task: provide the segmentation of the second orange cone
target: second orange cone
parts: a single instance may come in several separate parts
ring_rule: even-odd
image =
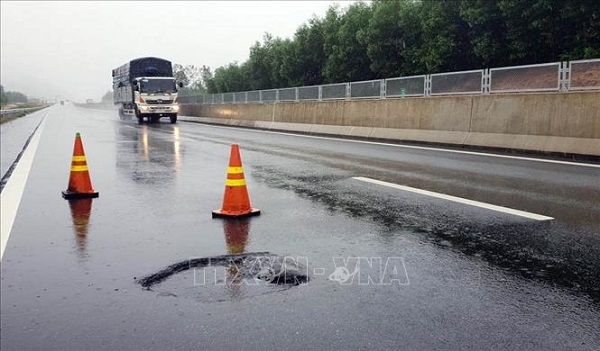
[[[74,146],[68,189],[62,192],[62,196],[66,199],[87,198],[94,198],[99,196],[99,193],[93,189],[87,165],[87,162],[82,143],[80,133],[76,133],[76,136]]]
[[[261,210],[252,207],[250,201],[244,175],[238,144],[232,144],[227,177],[226,182],[222,208],[212,212],[212,217],[237,217],[259,215]]]

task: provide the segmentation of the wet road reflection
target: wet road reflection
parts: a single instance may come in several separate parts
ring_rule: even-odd
[[[440,204],[410,197],[400,193],[390,193],[375,187],[358,187],[343,175],[323,175],[310,171],[300,175],[295,165],[289,169],[260,166],[254,168],[253,177],[281,189],[291,189],[301,197],[322,204],[332,213],[342,213],[352,218],[366,218],[385,227],[387,232],[401,231],[411,233],[424,242],[429,242],[445,250],[451,250],[478,259],[483,259],[497,267],[511,271],[520,277],[530,280],[542,281],[554,286],[559,285],[585,294],[600,303],[600,260],[600,238],[593,229],[572,227],[560,222],[534,222],[473,211],[464,212],[459,208],[447,208],[444,213],[439,213]]]
[[[245,252],[246,247],[248,240],[250,228],[250,218],[242,218],[238,219],[234,218],[223,219],[223,227],[227,246],[229,254],[240,254]],[[240,272],[240,268],[232,262],[227,268],[226,286],[230,299],[240,299],[243,295],[243,272]]]
[[[227,247],[229,254],[209,257],[193,258],[175,263],[162,269],[157,272],[136,280],[138,284],[147,289],[158,292],[162,296],[185,297],[205,302],[237,301],[250,297],[286,290],[309,281],[307,270],[298,262],[293,262],[284,257],[266,252],[246,252],[251,224],[249,218],[230,218],[222,221]]]
[[[120,145],[117,154],[117,169],[121,172],[126,173],[128,177],[137,183],[151,185],[166,184],[171,183],[178,175],[181,170],[182,158],[184,153],[180,139],[180,129],[176,126],[161,126],[160,124],[152,125],[135,126],[128,124],[122,123],[117,125],[117,141]],[[172,133],[156,133],[155,129],[164,129],[168,131],[172,130]]]
[[[249,218],[242,218],[238,219],[229,219],[223,220],[223,227],[228,250],[229,254],[235,254],[244,253],[249,237],[249,233],[251,226]]]
[[[92,203],[93,199],[89,198],[87,199],[82,199],[70,200],[69,203],[73,224],[73,229],[75,236],[75,241],[78,258],[84,261],[87,257],[86,249],[88,236],[89,224],[92,208]]]

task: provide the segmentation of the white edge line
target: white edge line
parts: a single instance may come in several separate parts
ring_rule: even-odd
[[[39,144],[43,128],[48,114],[46,113],[39,127],[35,133],[7,182],[0,195],[0,209],[1,213],[0,236],[0,260],[2,260],[20,203],[38,145]]]
[[[364,144],[396,147],[400,148],[424,150],[471,155],[509,159],[529,161],[556,164],[595,168],[600,168],[600,165],[584,163],[543,159],[518,156],[502,155],[480,152],[457,150],[445,149],[432,147],[405,145],[369,141],[330,137],[319,136],[299,134],[256,129],[252,128],[242,128],[248,131],[267,133],[315,139],[330,140]],[[202,124],[214,128],[229,129],[236,128],[240,129],[240,127],[230,126],[219,126],[200,121],[186,120],[189,122]],[[185,118],[190,116],[181,116]]]
[[[494,205],[486,203],[453,196],[410,187],[386,182],[364,177],[353,177],[353,179],[370,183],[389,187],[410,192],[460,203],[500,212],[523,217],[540,221],[545,221],[554,219],[555,218],[524,211],[517,210],[501,206]]]

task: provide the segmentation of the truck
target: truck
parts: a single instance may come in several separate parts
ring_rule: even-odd
[[[158,122],[161,117],[169,117],[172,124],[176,123],[179,106],[177,101],[178,87],[182,88],[183,84],[177,83],[173,75],[172,63],[164,59],[153,57],[142,57],[130,61],[112,70],[114,99],[114,104],[119,106],[119,115],[121,119],[125,119],[129,116],[135,116],[139,124],[143,123],[145,117],[148,122]]]

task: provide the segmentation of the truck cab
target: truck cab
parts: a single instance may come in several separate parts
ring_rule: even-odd
[[[170,77],[141,77],[136,79],[132,83],[134,93],[135,109],[134,113],[140,122],[146,117],[152,122],[156,122],[161,117],[170,117],[171,123],[176,123],[179,110],[179,106],[177,102],[177,87],[175,79]]]

